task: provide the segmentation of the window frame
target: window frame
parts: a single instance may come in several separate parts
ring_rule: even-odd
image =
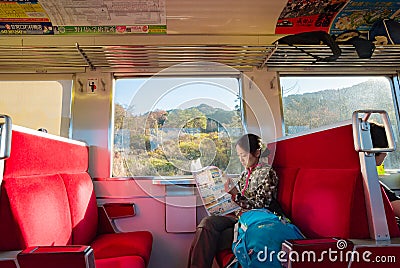
[[[239,103],[240,115],[242,126],[243,133],[247,132],[246,112],[243,101],[243,86],[242,84],[243,80],[240,72],[228,73],[221,73],[215,74],[196,72],[196,74],[192,74],[168,75],[161,75],[156,78],[167,78],[171,79],[176,78],[196,78],[196,77],[205,79],[210,78],[232,78],[237,80]],[[126,79],[148,79],[153,76],[147,75],[145,76],[134,76],[136,77],[129,76],[113,77],[115,78],[112,97],[112,101],[111,138],[111,150],[110,150],[112,154],[110,158],[111,166],[110,170],[111,172],[111,177],[116,178],[120,177],[114,175],[113,172],[114,161],[115,131],[114,124],[115,126],[115,94],[116,90],[117,80]],[[133,177],[148,178],[162,177],[161,181],[163,182],[166,179],[175,184],[185,184],[186,179],[192,179],[193,175],[178,175],[168,176],[164,175],[160,176],[139,174]],[[123,177],[126,178],[130,178],[133,176]],[[227,174],[230,175],[238,175],[236,174]],[[160,181],[158,179],[156,183]],[[184,179],[183,181],[180,179]]]
[[[11,81],[19,82],[52,81],[58,82],[61,85],[62,89],[61,112],[60,116],[61,120],[59,128],[59,135],[66,138],[72,138],[71,120],[72,120],[73,95],[74,81],[74,75],[72,74],[53,73],[39,74],[29,74],[12,73],[8,74],[0,74],[0,81],[4,82]],[[70,87],[65,87],[69,85],[64,83],[66,81],[70,82]]]

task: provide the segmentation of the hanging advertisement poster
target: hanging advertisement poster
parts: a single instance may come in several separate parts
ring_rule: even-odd
[[[378,1],[372,0],[350,0],[346,5],[336,17],[333,21],[330,28],[330,34],[338,34],[344,31],[349,30],[357,30],[361,32],[368,31],[371,27],[376,21],[381,19],[393,17],[396,19],[396,15],[400,8],[400,2],[398,1],[382,0]]]
[[[30,35],[45,34],[53,34],[53,28],[51,23],[49,22],[24,22],[26,23],[20,22],[0,22],[0,34],[11,35],[17,35],[26,34]]]
[[[166,9],[165,0],[150,0],[141,2],[126,0],[119,1],[105,0],[98,0],[86,1],[83,6],[80,1],[70,0],[40,0],[40,2],[49,15],[51,21],[55,27],[55,34],[61,34],[65,35],[72,34],[166,34]]]
[[[8,1],[6,2],[0,2],[0,34],[5,35],[13,35],[30,34],[34,35],[39,34],[53,34],[53,27],[48,16],[46,12],[38,2],[22,1],[15,2]]]
[[[113,26],[108,26],[54,26],[54,33],[57,34],[67,35],[72,34],[76,35],[99,34],[130,34],[134,33],[139,34],[139,33],[144,34],[166,34],[166,25],[138,25],[134,26],[130,25],[131,26],[121,25]]]
[[[340,10],[345,6],[348,0],[288,0],[288,2],[281,14],[277,22],[275,30],[275,34],[292,34],[310,31],[322,30],[328,32],[332,21]]]

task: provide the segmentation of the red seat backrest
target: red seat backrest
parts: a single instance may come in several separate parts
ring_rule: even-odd
[[[72,227],[72,244],[79,245],[86,245],[90,243],[96,235],[98,220],[96,197],[94,191],[92,180],[87,172],[85,172],[72,174],[66,173],[61,174],[67,191],[71,213]]]
[[[72,231],[68,199],[63,180],[57,173],[53,175],[40,175],[11,178],[4,179],[1,187],[0,208],[0,250],[16,250],[23,249],[30,246],[45,245],[63,245],[70,244]]]
[[[0,250],[15,250],[25,248],[29,246],[46,245],[89,244],[95,237],[97,230],[97,207],[91,179],[87,172],[88,166],[88,148],[85,144],[19,127],[14,126],[12,134],[11,157],[5,161],[4,178],[1,186],[0,207]]]
[[[269,149],[274,150],[273,166],[276,170],[280,179],[278,193],[278,198],[284,210],[293,221],[309,237],[314,238],[335,236],[345,238],[369,238],[368,222],[364,196],[362,177],[358,153],[354,150],[352,126],[349,124],[309,134],[286,138],[269,145]],[[400,233],[395,221],[393,212],[387,209],[387,216],[390,233],[392,237],[399,237]],[[385,207],[390,208],[388,201],[384,198]]]

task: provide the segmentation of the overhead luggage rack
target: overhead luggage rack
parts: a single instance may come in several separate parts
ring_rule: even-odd
[[[93,60],[93,64],[109,70],[117,70],[124,71],[124,70],[153,68],[158,69],[164,69],[174,65],[191,62],[192,66],[196,66],[196,62],[215,62],[229,66],[238,69],[249,69],[260,66],[271,49],[264,46],[240,46],[236,45],[232,46],[212,45],[203,46],[193,45],[169,45],[167,46],[108,46],[102,47],[102,53],[99,54],[92,50],[87,50],[88,57]]]
[[[197,62],[214,62],[226,65],[239,70],[256,68],[262,66],[267,56],[271,53],[272,47],[262,46],[228,45],[174,45],[162,46],[146,45],[100,46],[87,46],[78,44],[75,46],[70,46],[48,47],[44,46],[36,47],[31,46],[27,47],[22,46],[16,47],[5,46],[0,46],[0,73],[21,72],[35,73],[46,72],[83,72],[88,68],[93,70],[99,68],[103,71],[108,72],[130,72],[159,71],[177,64],[192,62],[191,66],[195,66]]]
[[[0,46],[0,73],[28,72],[41,73],[45,73],[51,70],[51,72],[75,72],[84,71],[87,64],[78,52],[75,46]]]
[[[340,47],[342,51],[341,56],[335,61],[329,62],[317,61],[312,57],[301,51],[300,48],[319,57],[326,57],[332,55],[331,49],[329,47],[322,45],[305,45],[294,47],[286,45],[279,45],[278,49],[275,52],[269,59],[266,65],[270,70],[281,71],[302,71],[307,70],[320,71],[322,72],[332,70],[334,68],[335,73],[353,71],[360,71],[364,72],[370,70],[375,72],[385,72],[398,70],[400,67],[400,45],[393,45],[377,46],[374,51],[371,58],[363,59],[358,57],[356,51],[352,45],[341,45]]]
[[[303,72],[309,70],[316,72],[327,72],[372,71],[376,73],[383,72],[394,72],[400,68],[400,45],[377,46],[370,59],[360,59],[352,45],[341,45],[342,55],[334,62],[316,62],[314,58],[308,55],[297,48],[286,45],[224,45],[220,44],[212,45],[120,45],[116,46],[102,45],[81,45],[77,44],[69,46],[63,45],[41,46],[18,46],[14,45],[0,46],[0,73],[77,73],[100,68],[102,72],[129,73],[157,72],[172,66],[190,62],[189,66],[196,67],[196,63],[205,62],[216,62],[240,70],[250,70],[254,68],[267,68],[272,71],[291,72]],[[304,45],[298,47],[321,58],[332,55],[330,48],[323,45]]]

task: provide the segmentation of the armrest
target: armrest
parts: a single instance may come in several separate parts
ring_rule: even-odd
[[[400,251],[400,245],[398,239],[392,239],[391,243],[383,243],[379,244],[374,241],[367,241],[355,241],[354,252],[353,256],[358,256],[358,258],[351,259],[349,266],[351,268],[359,268],[372,267],[384,267],[386,268],[399,267]]]
[[[0,267],[3,268],[18,268],[17,257],[17,256],[21,251],[19,250],[17,251],[0,251]]]
[[[134,203],[106,203],[99,206],[99,218],[101,221],[100,225],[101,227],[100,229],[107,233],[116,233],[121,232],[117,226],[115,220],[123,218],[132,217],[136,215],[136,208]]]
[[[338,267],[343,268],[348,266],[348,262],[344,256],[346,256],[346,252],[352,252],[354,244],[349,240],[337,238],[322,238],[320,239],[311,239],[289,240],[285,240],[282,244],[282,250],[281,259],[283,259],[282,264],[283,267],[299,268],[318,267],[330,267],[334,268]]]
[[[30,268],[34,267],[47,268],[68,268],[72,267],[77,268],[95,268],[93,249],[89,246],[38,246],[36,247],[29,247],[24,250],[18,254],[17,258],[20,268]]]
[[[115,219],[135,216],[136,214],[135,204],[133,203],[106,203],[101,206],[105,209],[106,213],[110,219]]]

